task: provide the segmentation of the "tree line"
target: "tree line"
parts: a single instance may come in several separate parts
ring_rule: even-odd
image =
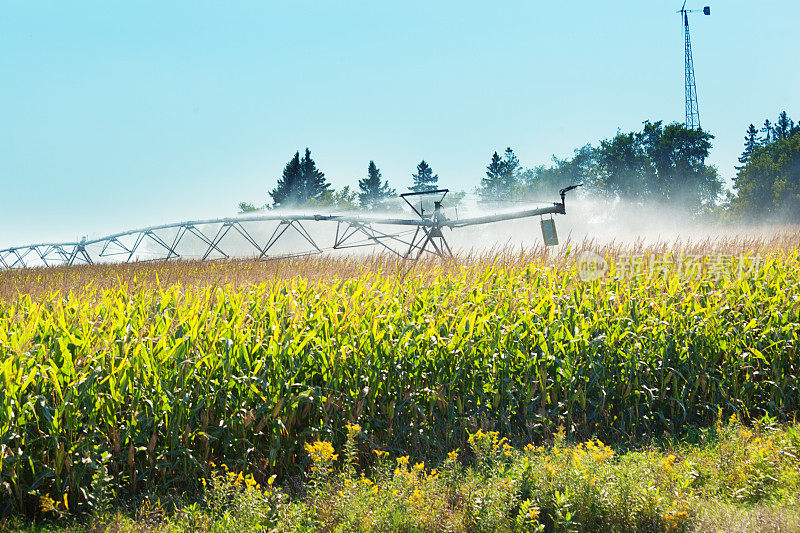
[[[584,182],[590,194],[642,204],[667,204],[682,208],[691,216],[776,214],[790,210],[800,214],[800,127],[783,111],[774,124],[767,119],[759,130],[752,123],[746,131],[744,150],[739,159],[733,190],[723,194],[723,180],[714,166],[707,163],[714,136],[707,131],[687,128],[684,124],[645,121],[641,130],[626,132],[618,131],[615,136],[576,149],[572,157],[563,159],[554,158],[550,165],[523,168],[511,147],[492,154],[476,193],[480,202],[487,204],[550,199],[559,189],[574,183]],[[299,151],[288,161],[275,188],[269,192],[271,203],[263,207],[329,206],[339,209],[389,210],[398,193],[382,175],[374,161],[369,161],[365,177],[358,179],[358,190],[352,190],[347,186],[335,192],[306,149],[302,157]],[[417,192],[439,188],[439,178],[428,162],[422,160],[411,175],[413,180],[410,190]],[[239,206],[241,212],[256,210],[255,205],[243,202]],[[455,203],[466,194],[462,192],[453,194]]]
[[[734,184],[735,194],[729,194],[725,207],[735,216],[781,217],[792,220],[800,220],[800,123],[796,124],[785,111],[780,113],[777,121],[773,124],[767,119],[759,130],[751,123],[746,131],[744,149],[740,157]]]
[[[374,161],[370,160],[365,177],[358,180],[358,191],[352,191],[348,185],[337,191],[333,191],[323,172],[319,170],[311,156],[310,148],[306,148],[302,158],[298,150],[286,165],[276,187],[268,193],[273,203],[262,206],[265,208],[286,208],[316,206],[327,206],[342,209],[359,209],[377,210],[390,208],[389,201],[397,196],[396,189],[389,186],[388,180],[383,179],[382,174]],[[416,173],[412,174],[413,183],[409,190],[419,192],[438,188],[438,176],[426,161],[422,160],[417,166]],[[239,209],[241,213],[256,211],[260,209],[251,203],[240,202]]]

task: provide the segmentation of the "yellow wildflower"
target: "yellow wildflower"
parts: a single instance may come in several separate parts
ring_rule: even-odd
[[[49,495],[45,495],[41,497],[39,502],[41,507],[42,512],[50,512],[56,510],[56,503]]]
[[[421,504],[423,500],[422,494],[420,490],[417,489],[413,491],[413,492],[409,498],[408,503],[413,506],[417,506]]]
[[[357,424],[352,424],[352,425],[348,423],[347,425],[346,423],[346,428],[348,432],[348,437],[352,438],[356,437],[361,431],[361,426]]]
[[[539,509],[536,507],[530,507],[528,511],[527,517],[529,521],[534,521],[538,520],[539,514]]]
[[[312,444],[306,444],[305,448],[314,462],[325,462],[338,459],[338,454],[334,453],[334,449],[331,443],[326,441],[317,441]]]

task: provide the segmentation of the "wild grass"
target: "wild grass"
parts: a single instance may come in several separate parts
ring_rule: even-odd
[[[186,531],[476,531],[798,531],[800,524],[797,511],[800,488],[800,429],[796,426],[781,426],[766,418],[746,428],[735,417],[704,430],[696,443],[667,442],[627,450],[593,439],[582,442],[569,441],[562,430],[548,443],[514,448],[499,433],[478,431],[470,435],[465,450],[455,450],[438,463],[416,462],[408,456],[392,458],[371,447],[370,434],[357,425],[348,425],[346,443],[338,450],[325,440],[311,444],[314,469],[300,492],[287,481],[277,485],[272,477],[262,486],[249,475],[219,464],[202,483],[203,489],[193,501],[147,500],[129,507],[97,512],[70,526],[56,520],[66,512],[62,504],[43,501],[42,521],[35,525],[18,520],[6,523],[8,530],[47,531],[181,532]]]

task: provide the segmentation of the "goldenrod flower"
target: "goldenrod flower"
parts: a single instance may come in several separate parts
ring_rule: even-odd
[[[357,424],[352,424],[347,423],[346,428],[348,432],[348,437],[352,438],[356,437],[361,431],[361,426]]]

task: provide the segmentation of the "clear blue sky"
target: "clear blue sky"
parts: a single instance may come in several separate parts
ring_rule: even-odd
[[[429,160],[445,187],[471,190],[479,183],[492,152],[512,146],[526,167],[548,162],[552,155],[567,156],[578,146],[640,126],[643,120],[683,121],[683,39],[678,0],[469,2],[220,1],[85,2],[2,0],[0,4],[0,179],[0,246],[99,234],[182,219],[233,214],[240,199],[263,204],[289,156],[307,146],[334,186],[355,185],[373,158],[394,187],[405,188],[419,159]],[[786,110],[800,120],[800,2],[793,0],[716,0],[710,17],[696,15],[691,21],[702,126],[716,135],[712,160],[730,180],[747,125]],[[689,1],[697,9],[708,2]]]

